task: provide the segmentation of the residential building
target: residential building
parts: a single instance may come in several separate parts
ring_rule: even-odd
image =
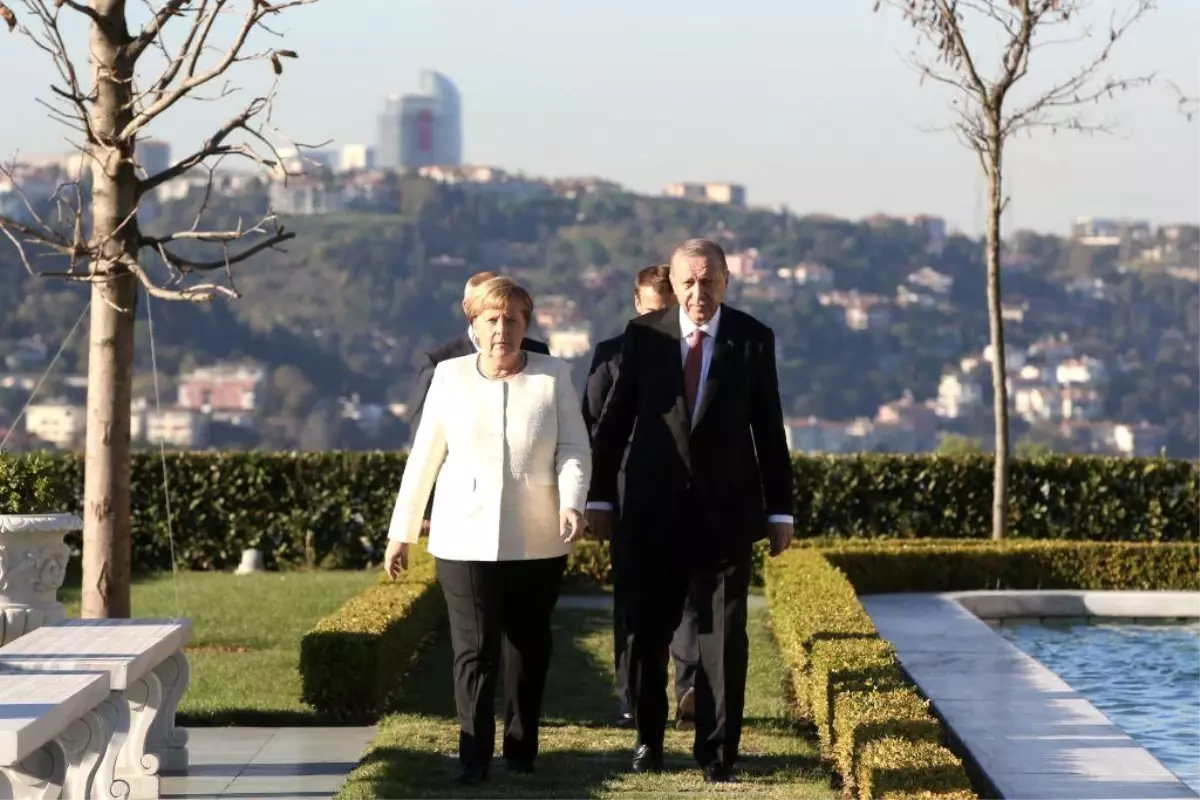
[[[132,441],[181,449],[200,449],[208,445],[209,420],[202,412],[190,409],[172,407],[156,410],[143,398],[134,401],[131,411],[131,437]]]
[[[339,165],[339,172],[355,172],[375,169],[376,155],[375,148],[364,144],[346,144],[341,151]]]
[[[571,360],[585,356],[591,351],[591,340],[590,327],[586,325],[580,325],[562,328],[544,328],[547,332],[547,344],[551,355],[566,360]]]
[[[210,414],[213,418],[240,424],[248,421],[261,404],[263,394],[266,389],[264,371],[261,366],[224,363],[200,368],[181,376],[178,383],[178,407]]]
[[[822,264],[814,262],[802,262],[790,270],[782,268],[778,271],[779,277],[785,279],[792,278],[796,284],[818,290],[825,290],[832,289],[834,284],[834,275],[832,270]]]
[[[293,177],[287,183],[279,182],[272,182],[268,191],[270,205],[277,213],[301,216],[321,215],[335,213],[343,210],[343,199],[340,192],[329,189],[321,182],[303,177]]]
[[[983,387],[979,381],[960,374],[951,373],[942,376],[939,386],[935,410],[938,416],[953,419],[972,415],[982,407]]]
[[[86,428],[86,408],[82,405],[70,403],[63,398],[55,398],[42,403],[31,404],[26,409],[24,419],[26,433],[63,449],[73,449],[82,444]]]
[[[1109,378],[1104,364],[1097,359],[1087,356],[1076,358],[1069,358],[1058,363],[1055,369],[1056,381],[1063,386],[1075,385],[1091,386],[1104,383]]]
[[[705,183],[678,182],[669,184],[664,191],[664,195],[669,197],[737,206],[744,206],[746,202],[746,189],[739,184],[715,182]]]

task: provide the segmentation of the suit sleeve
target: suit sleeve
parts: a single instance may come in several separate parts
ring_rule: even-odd
[[[626,328],[620,353],[620,365],[594,431],[592,456],[593,471],[589,503],[611,509],[618,499],[618,477],[636,420],[638,409],[638,362],[641,340],[639,327],[631,322]]]
[[[556,396],[558,439],[555,452],[555,462],[561,509],[571,508],[580,511],[584,510],[592,472],[592,457],[588,431],[579,408],[579,399],[572,382],[569,365],[561,361],[561,365],[556,382]]]
[[[793,470],[787,443],[776,368],[774,334],[768,330],[760,355],[751,407],[751,428],[762,477],[764,498],[769,517],[792,519],[794,506]]]
[[[450,396],[451,388],[446,386],[445,371],[434,370],[428,393],[431,411],[420,422],[406,463],[388,532],[388,540],[412,543],[418,542],[422,519],[437,477],[448,451],[445,433],[444,415],[445,399]]]
[[[529,352],[537,353],[546,355],[550,355],[550,351],[547,343],[533,339],[527,339],[523,348]]]
[[[413,446],[423,411],[431,385],[436,365],[429,353],[425,352],[421,357],[421,364],[416,375],[410,400],[409,418],[410,432],[410,448]]]
[[[594,435],[605,402],[611,390],[614,381],[613,358],[606,358],[599,347],[595,352],[586,382],[582,406],[582,410],[584,422],[590,435]]]

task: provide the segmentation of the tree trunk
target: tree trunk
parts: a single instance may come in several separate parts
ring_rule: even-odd
[[[132,67],[122,49],[130,39],[126,25],[124,0],[91,0],[100,20],[91,22],[90,51],[95,99],[91,111],[92,235],[98,254],[90,270],[101,279],[92,284],[88,378],[85,476],[82,617],[89,618],[129,617],[131,564],[130,425],[135,308],[137,296],[136,278],[118,261],[123,257],[137,257],[140,236],[135,215],[137,182],[133,159],[133,143],[120,140],[119,133],[131,119]]]
[[[998,540],[1005,538],[1007,518],[1007,472],[1009,448],[1008,394],[1006,376],[1006,358],[1001,305],[1001,214],[1003,206],[1002,179],[1002,140],[995,134],[989,144],[990,151],[987,155],[988,207],[986,242],[987,297],[990,339],[993,352],[992,369],[994,404],[995,442],[992,538]]]

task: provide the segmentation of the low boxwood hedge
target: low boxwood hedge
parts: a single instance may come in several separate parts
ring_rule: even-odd
[[[977,798],[961,760],[943,745],[944,731],[902,672],[894,648],[880,637],[847,578],[815,548],[796,548],[768,562],[765,573],[772,624],[779,647],[791,667],[798,704],[816,726],[822,752],[841,777],[848,796],[864,798],[892,797]]]
[[[1200,545],[1188,543],[1094,542],[1054,541],[970,541],[920,540],[888,542],[859,541],[823,542],[820,550],[830,562],[844,573],[859,594],[898,592],[934,592],[988,589],[1045,590],[1065,589],[1088,590],[1200,590]]]
[[[410,567],[395,583],[383,575],[380,582],[346,602],[341,608],[319,621],[301,640],[299,669],[304,702],[341,724],[371,724],[390,709],[406,675],[446,614],[443,595],[436,581],[434,560],[421,545],[410,549]]]
[[[234,567],[245,547],[262,549],[268,566],[308,565],[352,568],[378,562],[405,460],[405,453],[357,452],[285,453],[250,452],[168,453],[167,461],[178,563],[193,570]],[[899,455],[863,454],[850,456],[799,456],[794,459],[797,532],[802,537],[849,536],[898,539],[921,537],[970,539],[990,536],[992,467],[989,456]],[[1010,531],[1020,538],[1116,541],[1197,541],[1200,512],[1200,472],[1195,461],[1083,456],[1055,456],[1013,460],[1010,477]],[[73,454],[0,459],[0,514],[44,510],[79,511],[82,507],[82,458]],[[132,459],[134,567],[151,571],[170,567],[167,515],[160,455],[138,451]],[[579,562],[583,574],[606,574],[606,564]]]

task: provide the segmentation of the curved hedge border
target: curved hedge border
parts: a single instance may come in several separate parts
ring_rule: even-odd
[[[187,452],[167,456],[178,563],[194,570],[236,566],[243,548],[262,549],[268,566],[302,565],[353,568],[378,562],[405,460],[404,453],[325,452],[321,453]],[[992,470],[988,456],[901,455],[796,457],[796,525],[801,537],[852,536],[883,538],[989,538]],[[1194,461],[1089,456],[1054,456],[1013,462],[1010,479],[1011,535],[1023,538],[1116,541],[1197,541],[1200,537],[1200,470]],[[0,513],[80,510],[82,506],[82,459],[76,455],[41,455],[16,459],[0,456]],[[171,566],[162,469],[157,453],[139,452],[132,460],[134,566],[153,571]],[[607,572],[605,564],[577,560],[583,573],[595,575]]]
[[[988,588],[1014,589],[1157,590],[1200,589],[1200,547],[1193,543],[1123,543],[1119,542],[914,540],[908,541],[849,540],[804,544],[767,563],[764,572],[774,631],[779,646],[792,668],[792,683],[797,702],[815,725],[823,754],[830,760],[852,797],[940,798],[969,797],[963,763],[944,746],[945,731],[925,700],[903,673],[893,647],[880,637],[856,595],[862,593],[959,591]]]
[[[299,668],[303,701],[342,724],[371,724],[390,709],[406,675],[445,616],[444,597],[436,581],[434,560],[421,545],[410,549],[410,568],[395,583],[385,576],[373,586],[346,602],[341,608],[322,619],[301,639]]]
[[[866,798],[933,798],[949,800],[977,798],[961,760],[944,746],[944,730],[901,670],[894,648],[879,636],[849,581],[814,548],[798,548],[770,561],[766,568],[766,587],[774,632],[783,657],[790,663],[796,700],[817,728],[821,751],[841,777],[847,796]]]

